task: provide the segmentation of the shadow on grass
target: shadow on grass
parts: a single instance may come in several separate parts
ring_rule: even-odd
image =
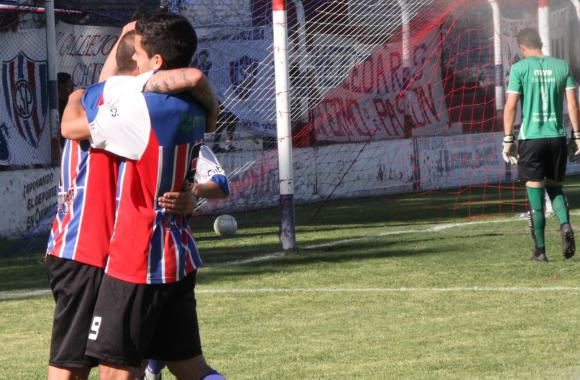
[[[203,271],[199,273],[200,283],[209,284],[225,280],[233,281],[244,277],[283,272],[286,274],[290,272],[303,271],[305,267],[318,264],[343,264],[363,260],[374,260],[432,255],[439,255],[449,252],[449,247],[442,249],[399,249],[396,241],[386,245],[382,240],[381,242],[370,242],[354,245],[351,251],[348,246],[330,247],[324,250],[304,251],[294,254],[290,254],[274,261],[260,262],[229,268],[223,271],[218,268]]]
[[[9,257],[11,258],[2,257],[0,260],[0,291],[8,291],[34,289],[44,289],[49,287],[46,266],[42,260],[42,257],[30,258],[32,257]]]
[[[331,201],[326,203],[298,205],[296,209],[296,222],[299,238],[301,233],[320,234],[318,238],[309,241],[307,245],[333,243],[341,237],[325,237],[325,233],[340,229],[349,229],[361,231],[360,235],[369,235],[363,231],[373,228],[406,227],[419,230],[421,224],[454,221],[458,218],[469,218],[509,216],[526,210],[525,193],[522,184],[515,187],[506,186],[500,189],[479,187],[468,190],[450,190],[435,192],[406,194],[374,198],[363,198]],[[267,209],[234,214],[238,220],[240,232],[235,238],[225,241],[212,234],[214,216],[196,217],[193,222],[192,231],[200,233],[199,241],[214,243],[220,247],[205,247],[200,250],[206,264],[216,264],[258,256],[269,253],[282,251],[277,239],[279,209]],[[389,243],[363,240],[362,236],[353,244],[304,251],[275,261],[249,264],[233,271],[207,271],[203,276],[216,281],[220,276],[247,275],[277,271],[281,268],[298,268],[303,265],[320,262],[341,264],[345,262],[375,258],[388,258],[413,255],[439,254],[443,252],[434,249],[414,250],[396,249],[395,242]],[[18,241],[0,241],[0,291],[47,288],[48,284],[45,265],[39,262],[43,255],[47,239],[45,235],[37,234],[26,239]],[[580,176],[570,179],[566,193],[571,205],[580,205]],[[494,237],[502,233],[465,235],[459,238]],[[248,232],[252,228],[258,228],[264,231]],[[444,239],[440,237],[430,237],[426,239]],[[426,237],[420,240],[425,245]]]

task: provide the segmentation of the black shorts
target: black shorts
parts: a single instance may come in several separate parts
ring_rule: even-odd
[[[176,283],[150,285],[129,283],[106,275],[103,280],[94,312],[87,347],[86,354],[97,359],[101,362],[135,367],[140,366],[142,361],[147,358],[169,361],[178,361],[192,358],[202,354],[196,310],[196,302],[194,293],[195,281],[195,272]]]
[[[567,156],[566,137],[550,138],[536,139],[520,140],[518,144],[518,152],[519,156],[518,163],[518,172],[520,181],[542,181],[548,179],[560,182],[564,181],[566,172]]]
[[[103,269],[98,267],[48,255],[46,261],[50,286],[56,303],[52,331],[49,361],[50,366],[69,368],[84,368],[97,366],[97,362],[92,358],[85,356],[85,349],[93,311],[97,298],[100,284],[103,276]]]

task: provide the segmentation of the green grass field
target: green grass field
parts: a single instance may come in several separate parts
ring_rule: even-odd
[[[465,203],[457,192],[425,194],[329,202],[312,222],[315,204],[297,207],[298,254],[271,255],[279,251],[275,221],[276,209],[237,215],[240,228],[235,239],[218,239],[210,230],[210,219],[196,222],[200,249],[207,265],[199,274],[197,292],[199,317],[206,359],[231,379],[580,379],[580,258],[563,260],[556,217],[547,220],[547,247],[550,264],[530,262],[531,242],[526,220],[513,216],[522,209],[499,208],[492,202],[477,201],[490,189],[479,189]],[[50,294],[30,296],[26,292],[47,287],[46,273],[38,251],[12,255],[14,243],[0,242],[0,379],[45,379],[53,304]],[[580,180],[574,179],[567,189],[572,206],[580,206]],[[514,205],[524,202],[523,191],[517,190]],[[572,217],[573,224],[580,227],[580,212]],[[507,189],[504,199],[511,199],[514,191]]]

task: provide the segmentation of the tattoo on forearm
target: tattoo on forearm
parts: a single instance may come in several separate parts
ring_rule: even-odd
[[[194,88],[195,84],[194,83],[187,75],[185,70],[181,70],[181,77],[184,82],[186,85],[186,87],[193,88]]]

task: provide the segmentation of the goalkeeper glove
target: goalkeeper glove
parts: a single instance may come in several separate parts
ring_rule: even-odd
[[[569,161],[571,162],[575,162],[580,159],[580,132],[573,132],[570,141],[569,141],[567,146]]]
[[[502,155],[505,162],[516,165],[518,161],[517,149],[515,145],[513,134],[508,136],[504,136],[503,143],[503,150]]]

